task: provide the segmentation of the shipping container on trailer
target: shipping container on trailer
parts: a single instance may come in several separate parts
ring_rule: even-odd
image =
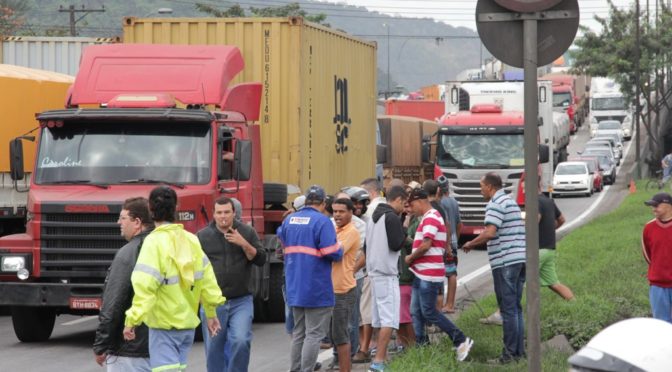
[[[18,36],[3,36],[0,40],[1,44],[0,55],[2,63],[56,72],[73,76],[77,74],[82,53],[85,48],[91,45],[116,43],[120,41],[119,37],[100,38],[86,37],[40,37]]]
[[[123,43],[171,44],[234,45],[240,48],[246,63],[243,71],[233,83],[261,81],[263,85],[260,120],[263,154],[264,181],[297,185],[303,189],[312,184],[320,184],[330,193],[345,185],[357,184],[365,178],[375,176],[376,152],[376,45],[319,25],[307,22],[298,17],[280,18],[164,18],[142,19],[130,17],[124,19]]]
[[[9,144],[12,139],[23,135],[36,136],[32,131],[38,127],[34,114],[50,109],[64,108],[66,92],[75,79],[69,75],[5,64],[0,64],[0,113],[2,117],[2,129],[0,133],[0,177],[2,182],[0,186],[0,235],[23,231],[25,223],[25,216],[27,191],[30,177],[26,177],[15,185],[10,175],[9,155]],[[29,141],[23,141],[26,155],[23,166],[27,174],[31,173],[34,165],[35,142]]]

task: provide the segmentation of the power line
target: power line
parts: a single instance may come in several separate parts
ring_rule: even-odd
[[[76,36],[76,23],[83,19],[85,17],[92,12],[105,12],[104,6],[100,9],[86,9],[83,4],[81,9],[76,9],[74,5],[70,5],[67,9],[62,6],[62,4],[58,10],[60,12],[65,12],[69,13],[70,19],[70,32],[71,36]],[[80,17],[75,20],[75,13],[85,13]]]

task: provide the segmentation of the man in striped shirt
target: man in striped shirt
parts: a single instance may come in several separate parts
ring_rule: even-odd
[[[413,324],[416,336],[416,342],[421,345],[429,342],[425,329],[425,324],[435,324],[451,338],[456,349],[457,359],[462,362],[467,356],[474,341],[469,338],[446,317],[437,310],[436,303],[439,291],[443,285],[445,274],[444,258],[447,235],[447,230],[443,219],[437,210],[433,208],[429,201],[427,192],[422,189],[414,189],[408,200],[414,214],[421,217],[421,221],[415,233],[411,254],[404,259],[415,276],[412,292],[411,309]]]
[[[523,312],[521,302],[525,280],[525,228],[520,209],[516,202],[504,192],[501,177],[491,172],[483,176],[480,181],[481,193],[488,202],[486,206],[484,231],[475,238],[462,246],[465,253],[477,246],[487,243],[488,255],[493,277],[496,297],[501,313],[503,321],[503,338],[504,346],[502,354],[499,358],[499,362],[506,363],[520,359],[525,357]]]

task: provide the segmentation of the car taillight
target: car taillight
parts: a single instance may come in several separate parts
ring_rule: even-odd
[[[569,117],[569,118],[572,122],[574,119],[574,108],[571,104],[568,108],[567,113]]]

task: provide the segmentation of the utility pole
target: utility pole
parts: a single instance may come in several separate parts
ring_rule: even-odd
[[[636,179],[642,179],[640,151],[640,116],[641,112],[640,93],[640,4],[639,0],[635,0],[635,26],[636,30],[635,61],[635,77],[636,95],[635,99],[636,103],[635,123],[636,137],[635,143],[636,147],[635,152],[636,150]]]
[[[86,9],[83,4],[81,9],[75,9],[75,5],[70,5],[66,10],[62,5],[58,8],[60,13],[66,12],[69,13],[70,19],[69,24],[70,22],[70,36],[77,36],[76,27],[76,23],[83,19],[87,15],[92,12],[105,12],[104,6],[101,7],[101,9]],[[76,13],[85,13],[78,18],[74,18]]]

